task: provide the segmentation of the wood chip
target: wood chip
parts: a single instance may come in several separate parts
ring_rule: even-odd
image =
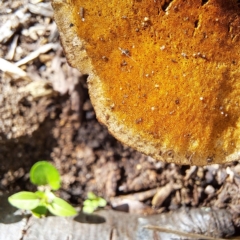
[[[19,20],[16,16],[14,16],[6,22],[0,29],[0,43],[6,43],[13,35],[17,29],[20,25],[20,21]]]
[[[159,190],[157,192],[154,196],[152,200],[152,205],[155,207],[160,207],[167,198],[171,193],[173,189],[173,185],[172,183],[168,183],[168,184],[161,188],[159,188]]]
[[[31,80],[28,74],[20,68],[14,64],[2,58],[0,58],[0,70],[10,75],[15,79],[17,80],[19,79],[23,79],[29,81]]]
[[[7,55],[6,54],[6,59],[11,61],[12,60],[13,60],[15,53],[19,37],[19,35],[15,35],[12,42],[10,46],[10,48]]]
[[[15,33],[20,27],[22,25],[29,21],[31,15],[26,13],[27,8],[25,7],[24,7],[15,12],[8,21],[5,22],[0,28],[0,43],[6,43]]]
[[[144,201],[152,197],[157,193],[158,189],[156,188],[154,189],[152,189],[145,191],[132,194],[125,195],[112,198],[111,199],[111,203],[113,206],[120,203],[123,199],[125,199],[137,201]]]
[[[52,18],[53,16],[53,10],[51,6],[51,3],[49,2],[45,3],[33,4],[30,3],[28,4],[28,8],[30,12],[34,14]]]
[[[186,181],[190,179],[193,175],[194,174],[195,174],[198,168],[196,167],[198,166],[193,165],[195,166],[191,166],[189,170],[188,168],[185,178],[184,176],[184,180],[186,180]]]
[[[52,96],[54,93],[53,89],[51,88],[47,82],[43,81],[34,81],[25,86],[18,89],[19,92],[29,92],[35,99],[37,98],[49,96]]]

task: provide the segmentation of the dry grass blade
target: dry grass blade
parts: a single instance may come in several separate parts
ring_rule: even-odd
[[[58,44],[49,43],[47,44],[46,44],[40,47],[40,48],[35,51],[31,53],[27,56],[16,63],[15,64],[16,66],[20,66],[25,64],[33,60],[38,57],[39,57],[39,55],[47,52],[53,49],[56,49],[58,45]]]

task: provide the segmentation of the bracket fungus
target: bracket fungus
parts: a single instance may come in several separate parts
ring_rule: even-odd
[[[107,1],[77,0],[69,0],[65,1],[53,0],[53,6],[55,13],[55,20],[58,26],[62,43],[69,63],[88,76],[89,93],[99,121],[106,125],[111,133],[122,142],[156,159],[179,164],[185,164],[204,165],[212,163],[224,163],[240,159],[240,9],[238,0],[126,0],[122,1],[114,0]]]

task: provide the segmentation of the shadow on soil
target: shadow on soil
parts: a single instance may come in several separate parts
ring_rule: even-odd
[[[4,195],[0,197],[0,223],[6,224],[10,224],[15,223],[20,221],[24,218],[28,217],[28,215],[24,215],[23,212],[22,212],[9,204],[8,199],[8,197],[11,195]]]
[[[94,224],[99,224],[107,222],[105,221],[107,220],[103,217],[98,215],[93,214],[89,215],[91,214],[85,214],[81,212],[82,213],[78,213],[80,214],[73,219],[77,222],[83,223]]]

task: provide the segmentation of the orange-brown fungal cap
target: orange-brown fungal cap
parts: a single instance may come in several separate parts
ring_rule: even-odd
[[[126,0],[122,1],[114,0],[109,1],[75,0],[65,2],[54,0],[55,19],[58,25],[63,45],[68,59],[71,65],[78,68],[82,73],[89,74],[88,84],[91,99],[99,120],[106,125],[112,134],[121,141],[154,158],[174,163],[203,165],[211,163],[222,163],[239,159],[240,155],[240,12],[237,0]]]

